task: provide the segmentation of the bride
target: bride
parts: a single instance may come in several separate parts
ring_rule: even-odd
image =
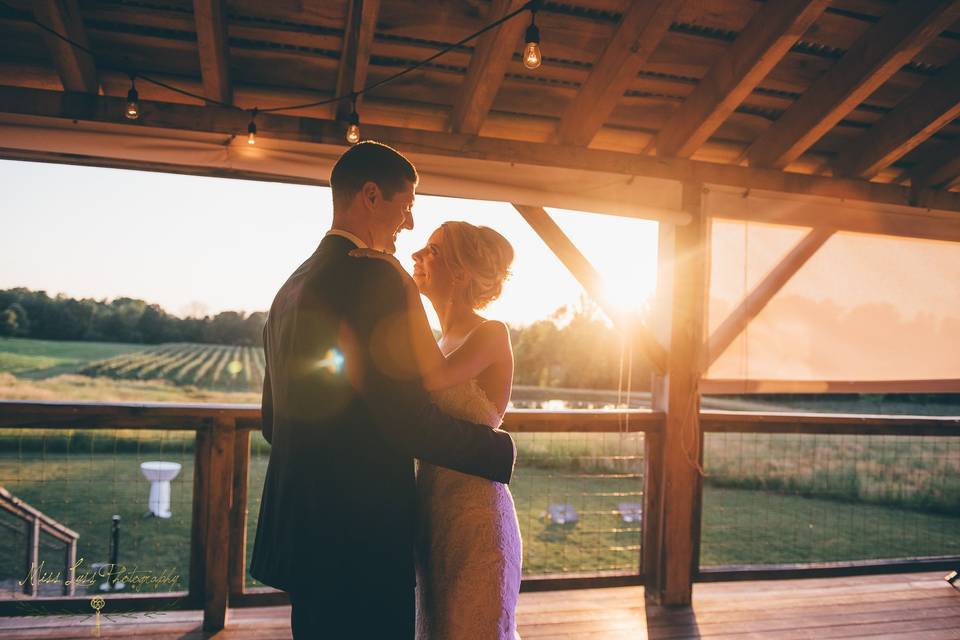
[[[425,386],[440,409],[449,415],[498,428],[512,392],[513,359],[508,327],[502,322],[483,318],[477,312],[499,296],[514,252],[507,239],[492,229],[459,221],[444,222],[430,237],[426,246],[412,255],[415,263],[412,281],[406,277],[411,313],[410,328]],[[456,639],[514,640],[517,635],[515,612],[521,578],[522,541],[512,496],[506,485],[418,461],[417,612],[417,640]],[[419,297],[421,293],[430,300],[441,322],[442,336],[436,343]]]

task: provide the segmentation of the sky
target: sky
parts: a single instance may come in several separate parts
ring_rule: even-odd
[[[0,161],[0,181],[4,192],[0,207],[0,289],[23,287],[82,298],[110,299],[123,296],[145,299],[178,316],[212,314],[225,310],[250,312],[268,309],[275,293],[289,274],[312,253],[330,225],[332,214],[329,189],[321,187],[30,162]],[[444,220],[463,220],[492,227],[504,235],[514,247],[515,259],[501,297],[484,310],[483,315],[520,326],[548,317],[559,307],[577,305],[584,291],[510,204],[418,195],[414,207],[414,230],[401,233],[397,243],[397,258],[412,272],[412,253],[422,247],[433,230]],[[611,296],[624,306],[639,308],[656,287],[657,222],[549,209],[556,221],[604,277]],[[435,327],[439,325],[428,304],[428,312]]]

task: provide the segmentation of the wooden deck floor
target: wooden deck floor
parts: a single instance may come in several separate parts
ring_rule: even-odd
[[[641,586],[522,594],[518,610],[521,636],[526,640],[555,638],[600,640],[637,639],[677,640],[690,639],[734,640],[769,638],[783,640],[846,638],[881,640],[921,640],[960,639],[960,593],[943,581],[943,572],[858,577],[700,584],[694,586],[694,602],[691,608],[667,609],[645,605]],[[103,623],[101,637],[168,639],[214,638],[218,640],[289,639],[289,607],[230,609],[227,628],[215,635],[200,632],[200,612],[172,612],[146,619]],[[76,618],[0,618],[0,639],[55,638],[91,638],[92,620],[79,625]]]

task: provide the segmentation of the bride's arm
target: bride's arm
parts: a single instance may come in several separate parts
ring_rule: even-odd
[[[508,328],[500,321],[487,321],[474,331],[466,343],[445,358],[436,342],[431,328],[416,284],[394,256],[370,250],[352,250],[350,256],[386,260],[401,272],[408,300],[408,323],[418,367],[421,373],[424,387],[427,391],[434,391],[451,387],[474,378],[491,365],[508,358],[512,358]]]
[[[468,340],[451,354],[444,356],[436,343],[418,292],[414,286],[412,290],[408,289],[408,294],[411,298],[409,306],[411,310],[410,328],[413,342],[423,380],[424,389],[434,391],[454,386],[474,378],[490,366],[504,359],[504,346],[509,353],[510,349],[509,329],[503,323],[496,321],[487,321],[475,330]]]

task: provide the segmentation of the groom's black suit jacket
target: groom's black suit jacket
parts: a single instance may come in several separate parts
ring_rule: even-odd
[[[279,290],[271,307],[264,331],[266,366],[263,399],[263,434],[271,446],[250,571],[257,580],[284,590],[336,591],[343,576],[363,576],[373,590],[412,590],[414,585],[413,550],[415,511],[414,458],[507,484],[511,478],[516,450],[508,433],[451,418],[432,405],[417,373],[404,312],[407,304],[400,274],[385,261],[347,256],[354,244],[342,236],[328,235]]]

